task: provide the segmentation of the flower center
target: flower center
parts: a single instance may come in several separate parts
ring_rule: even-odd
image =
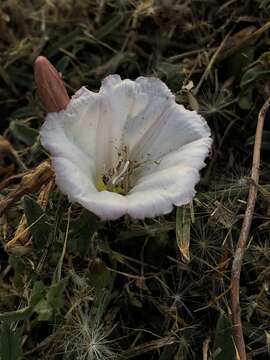
[[[116,166],[106,169],[105,167],[104,171],[97,175],[96,187],[100,191],[105,190],[122,194],[127,194],[130,189],[130,177],[136,167],[136,162],[128,160],[127,146],[122,146],[122,150],[118,152],[118,160]]]

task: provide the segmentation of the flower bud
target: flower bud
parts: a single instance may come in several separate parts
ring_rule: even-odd
[[[35,79],[39,96],[47,112],[58,112],[65,109],[70,101],[68,94],[63,81],[54,66],[49,62],[47,58],[43,56],[39,56],[36,60],[34,65],[35,75]]]

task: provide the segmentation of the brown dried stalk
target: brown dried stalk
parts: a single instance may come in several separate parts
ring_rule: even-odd
[[[240,294],[240,277],[243,258],[250,231],[255,205],[257,194],[257,188],[256,184],[258,184],[259,180],[260,156],[262,137],[265,116],[270,105],[270,97],[265,103],[259,112],[253,154],[253,159],[251,175],[252,182],[250,184],[246,210],[238,242],[236,248],[232,265],[231,288],[232,317],[234,328],[234,339],[239,358],[241,360],[246,360],[247,358],[243,333],[243,329],[241,319]]]

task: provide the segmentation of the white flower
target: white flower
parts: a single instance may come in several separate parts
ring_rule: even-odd
[[[74,95],[66,109],[59,112],[53,112],[48,114],[41,130],[42,145],[52,154],[52,162],[56,175],[56,181],[61,191],[68,195],[70,201],[79,203],[103,219],[116,219],[127,213],[134,218],[141,219],[169,213],[175,205],[179,206],[190,202],[195,193],[194,187],[199,180],[199,170],[205,165],[204,161],[211,145],[210,130],[204,119],[194,111],[188,111],[181,105],[175,103],[175,98],[163,82],[155,78],[140,77],[135,81],[123,80],[117,75],[112,75],[105,78],[98,93],[92,92],[83,87]]]

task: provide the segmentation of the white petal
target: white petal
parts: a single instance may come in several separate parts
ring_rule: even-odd
[[[160,160],[158,164],[152,163],[149,167],[145,166],[137,175],[137,182],[127,197],[129,202],[128,212],[131,217],[138,218],[151,217],[167,213],[171,211],[173,205],[180,206],[189,203],[195,195],[195,186],[199,179],[199,170],[205,165],[204,160],[212,141],[210,138],[203,138],[185,145],[176,151],[168,154]]]
[[[158,172],[150,178],[150,175],[147,181],[141,182],[139,186],[135,186],[127,197],[128,199],[128,212],[131,217],[142,219],[146,217],[152,217],[165,214],[171,211],[173,205],[181,206],[190,202],[195,194],[194,186],[199,181],[199,175],[197,170],[193,168],[177,166]]]
[[[145,180],[145,177],[150,176],[159,171],[180,165],[192,167],[198,170],[202,169],[205,165],[204,160],[207,155],[212,143],[212,139],[208,137],[203,137],[203,138],[193,141],[182,146],[178,149],[174,151],[169,152],[155,161],[150,161],[146,162],[141,166],[136,171],[133,178],[134,186],[140,183]]]
[[[66,194],[71,202],[77,202],[87,209],[93,212],[103,220],[114,220],[124,215],[127,211],[127,201],[125,197],[116,193],[105,191],[98,192],[93,182],[89,181],[88,177],[84,175],[82,171],[76,167],[76,163],[71,162],[65,158],[53,157],[52,162],[56,175],[56,182],[62,192]]]
[[[96,165],[95,160],[97,123],[98,125],[100,106],[100,98],[94,93],[82,88],[72,99],[66,110],[56,113],[50,113],[48,114],[40,132],[42,144],[52,155],[52,163],[56,176],[56,182],[63,193],[67,194],[70,200],[79,203],[103,219],[116,219],[126,213],[126,199],[121,195],[105,191],[99,192],[96,188]]]
[[[66,159],[74,166],[75,170],[71,173],[67,169],[64,175],[66,177],[75,177],[78,172],[80,173],[88,179],[88,182],[94,184],[95,178],[95,164],[93,158],[85,151],[79,146],[76,140],[72,137],[68,135],[66,130],[63,121],[58,121],[60,116],[55,116],[56,113],[51,113],[49,117],[44,124],[41,131],[41,141],[44,147],[49,150],[52,155],[52,160],[57,158],[62,159]],[[74,184],[78,180],[76,176],[76,181],[74,179]],[[78,188],[80,186],[78,182],[77,184]],[[59,177],[57,173],[56,172],[56,177]]]
[[[100,191],[102,192],[89,193],[87,197],[79,198],[77,200],[80,204],[97,215],[103,220],[113,220],[117,219],[121,217],[127,213],[127,200],[125,196],[112,192],[104,191]]]
[[[140,140],[133,150],[131,157],[140,163],[150,160],[153,161],[157,161],[163,156],[178,149],[186,144],[197,140],[201,138],[210,136],[210,131],[205,121],[194,111],[188,111],[182,106],[174,103],[168,105],[159,118],[155,121],[151,127],[144,132]],[[149,112],[148,115],[151,118],[155,118],[155,113]]]
[[[97,165],[97,169],[109,168],[115,166],[118,160],[118,152],[122,151],[124,129],[127,122],[135,117],[138,113],[143,111],[146,105],[146,100],[144,94],[137,89],[136,83],[130,80],[123,80],[117,75],[111,75],[104,79],[99,93],[101,105],[100,110],[100,117],[97,135],[99,150],[100,150],[100,143],[103,143],[104,148],[98,152]]]
[[[142,95],[144,99],[144,108],[134,116],[130,117],[129,121],[126,123],[123,141],[128,144],[131,157],[137,159],[141,153],[140,149],[143,151],[144,146],[159,130],[165,120],[170,109],[174,103],[174,98],[167,86],[158,79],[152,78],[147,78],[139,77],[134,83],[136,87],[136,91]]]
[[[81,88],[72,98],[66,110],[50,113],[46,116],[46,120],[41,129],[41,140],[44,147],[49,150],[52,154],[57,153],[65,154],[66,152],[71,152],[69,146],[77,147],[77,150],[82,152],[94,161],[95,161],[96,144],[96,130],[99,117],[99,99],[96,94],[89,91],[85,88]],[[89,111],[91,115],[89,117]]]

